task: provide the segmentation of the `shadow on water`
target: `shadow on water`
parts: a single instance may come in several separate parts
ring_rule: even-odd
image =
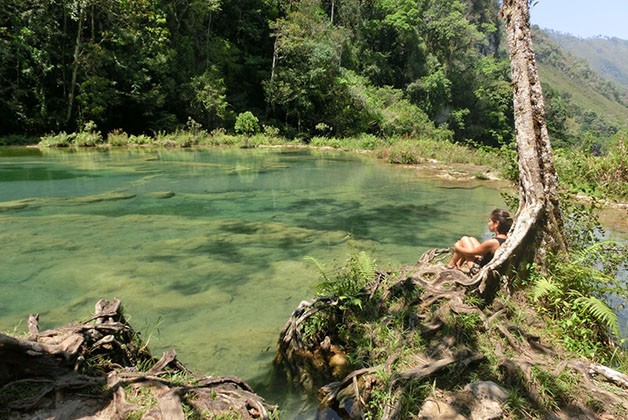
[[[54,170],[47,168],[12,165],[9,167],[0,167],[0,182],[31,181],[48,181],[69,179],[78,178],[89,178],[98,177],[98,175],[87,172],[82,172],[70,171],[58,169]]]

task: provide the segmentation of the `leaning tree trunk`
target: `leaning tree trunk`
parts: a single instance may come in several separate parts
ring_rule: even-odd
[[[566,247],[562,234],[562,222],[559,208],[558,181],[553,161],[551,146],[544,118],[545,111],[541,85],[538,77],[530,30],[528,0],[504,0],[500,14],[505,23],[510,54],[517,150],[519,167],[519,194],[520,202],[515,224],[511,230],[507,241],[500,247],[493,260],[479,272],[475,279],[482,294],[499,286],[499,279],[508,274],[515,272],[520,275],[526,272],[526,265],[534,261],[543,265],[547,251],[565,251]]]

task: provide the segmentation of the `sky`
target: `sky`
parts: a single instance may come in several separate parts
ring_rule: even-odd
[[[537,0],[533,0],[532,4],[537,3],[530,8],[531,23],[547,29],[552,29],[557,31],[571,34],[583,38],[599,36],[615,37],[628,40],[628,0]]]

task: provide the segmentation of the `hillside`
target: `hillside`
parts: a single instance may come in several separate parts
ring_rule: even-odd
[[[540,78],[545,87],[548,116],[548,123],[554,138],[559,138],[571,143],[589,131],[607,137],[626,126],[628,119],[628,88],[611,82],[596,72],[586,60],[575,56],[564,50],[550,38],[546,32],[534,27],[533,34]]]
[[[546,32],[550,39],[566,51],[573,55],[587,60],[591,67],[601,75],[607,79],[622,85],[628,87],[628,41],[617,38],[591,38],[583,39],[570,35],[548,30]]]

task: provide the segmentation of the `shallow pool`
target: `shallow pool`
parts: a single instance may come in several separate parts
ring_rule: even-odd
[[[0,148],[0,241],[3,253],[0,274],[0,330],[25,330],[28,313],[40,312],[42,330],[89,316],[97,299],[119,297],[133,326],[151,339],[150,346],[156,356],[169,347],[176,348],[180,360],[196,371],[207,374],[240,376],[271,401],[287,407],[287,418],[309,418],[312,408],[297,393],[290,394],[281,383],[269,382],[270,368],[279,331],[300,301],[312,297],[319,273],[304,257],[311,256],[330,267],[343,261],[348,253],[363,250],[377,258],[378,267],[414,263],[427,248],[448,247],[463,233],[479,236],[487,234],[486,217],[493,208],[504,206],[498,191],[479,181],[464,184],[421,178],[414,170],[381,164],[371,158],[338,152],[322,152],[297,149],[217,149],[171,150],[138,148],[118,149],[60,150]]]

